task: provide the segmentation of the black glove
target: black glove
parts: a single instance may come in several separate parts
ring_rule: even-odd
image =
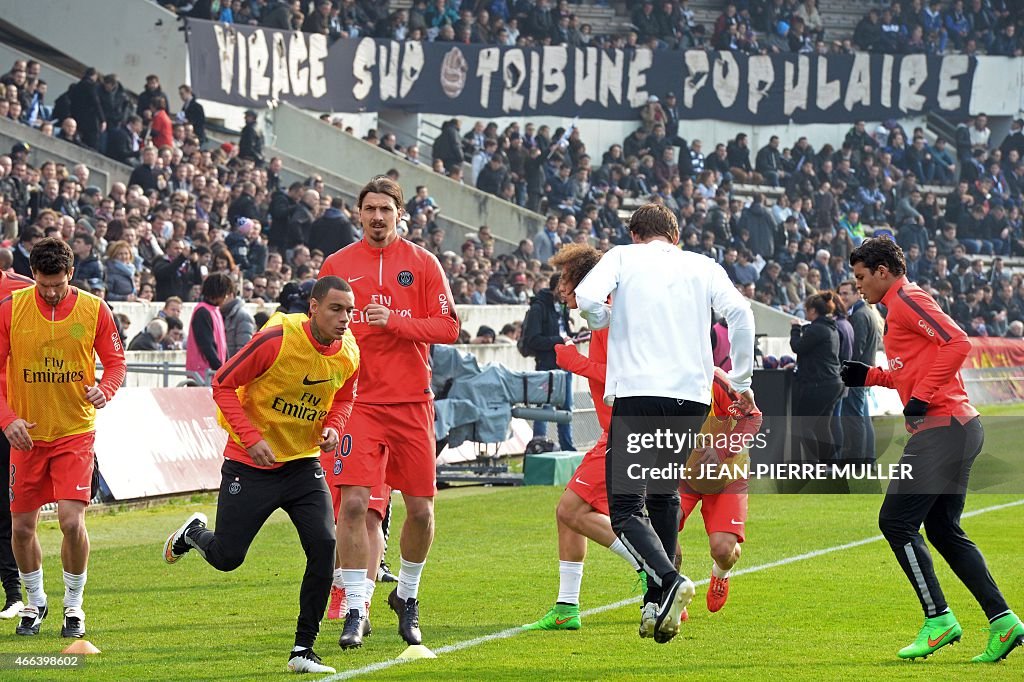
[[[860,362],[852,361],[843,361],[840,376],[845,385],[849,387],[861,387],[865,386],[868,372],[871,366]]]
[[[907,403],[903,411],[907,425],[912,430],[916,431],[924,421],[929,405],[928,403],[916,398],[912,398]]]

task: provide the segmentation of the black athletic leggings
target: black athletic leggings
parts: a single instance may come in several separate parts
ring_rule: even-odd
[[[987,567],[984,557],[960,526],[960,518],[964,507],[970,470],[983,445],[984,430],[978,417],[965,424],[953,419],[949,426],[932,428],[913,434],[907,443],[899,464],[909,466],[912,477],[891,481],[879,513],[879,526],[917,595],[927,618],[944,612],[947,604],[934,570],[931,554],[920,532],[923,523],[928,540],[949,565],[953,572],[969,590],[991,620],[1009,608]]]
[[[317,458],[302,458],[270,470],[260,469],[230,460],[224,460],[215,531],[207,530],[188,534],[209,564],[221,571],[231,571],[241,565],[251,544],[259,530],[275,510],[282,509],[288,514],[296,528],[306,557],[306,568],[300,590],[300,606],[295,639],[296,646],[310,647],[314,645],[327,604],[333,575],[335,552],[335,533],[331,495],[324,479],[324,473]]]
[[[642,469],[660,469],[684,465],[691,451],[688,447],[676,453],[671,449],[646,448],[638,437],[666,430],[678,435],[699,432],[709,409],[709,405],[672,398],[646,397],[617,397],[613,405],[606,460],[606,480],[611,524],[615,533],[637,560],[649,577],[646,601],[659,601],[661,588],[670,584],[678,574],[674,565],[680,512],[678,486],[681,477],[639,479]]]

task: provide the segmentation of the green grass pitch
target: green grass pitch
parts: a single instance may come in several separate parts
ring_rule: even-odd
[[[914,595],[884,541],[877,540],[733,577],[729,601],[721,613],[707,613],[701,584],[681,636],[665,646],[637,637],[638,607],[634,603],[584,618],[581,632],[526,632],[441,654],[438,659],[384,667],[365,674],[368,679],[449,680],[538,680],[548,678],[600,680],[674,680],[692,674],[719,679],[797,679],[816,680],[937,679],[1024,680],[1024,648],[995,666],[973,666],[968,660],[986,647],[985,617],[937,554],[936,565],[949,602],[964,628],[963,641],[924,661],[900,662],[894,652],[914,637],[923,617]],[[76,670],[0,670],[0,680],[240,680],[285,678],[304,560],[294,531],[285,515],[276,513],[257,538],[243,566],[231,574],[218,573],[193,553],[171,567],[161,561],[163,539],[193,510],[215,516],[214,498],[202,496],[141,510],[100,513],[88,518],[93,551],[85,597],[87,638],[104,651]],[[558,591],[554,509],[560,490],[554,488],[470,489],[443,491],[437,501],[437,538],[423,576],[421,617],[426,645],[436,649],[497,633],[537,618],[551,606]],[[747,539],[738,569],[749,569],[877,536],[878,495],[751,495]],[[1024,612],[1024,577],[1019,540],[1024,536],[1024,503],[967,517],[963,525],[980,547],[1012,607]],[[324,622],[317,651],[341,673],[392,660],[405,649],[385,602],[390,586],[380,585],[371,614],[374,630],[362,649],[343,653],[337,646],[340,622]],[[0,657],[18,653],[56,655],[69,641],[59,639],[62,588],[57,522],[41,523],[47,593],[54,609],[35,639],[14,636],[15,621],[0,622]],[[630,598],[634,575],[621,559],[592,543],[585,568],[581,606],[585,611]],[[683,533],[684,570],[693,580],[707,580],[710,564],[703,527],[696,522]],[[974,494],[968,497],[968,511],[1024,501],[1024,494]],[[399,496],[395,498],[396,529],[404,516]],[[388,552],[393,565],[398,563],[397,539]]]

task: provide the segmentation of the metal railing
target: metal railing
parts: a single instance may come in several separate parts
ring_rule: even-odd
[[[182,364],[166,361],[151,363],[127,363],[126,368],[128,373],[162,376],[162,387],[171,387],[171,377],[184,377],[184,380],[174,384],[175,387],[198,386],[210,386],[215,372],[211,369],[207,369],[204,373],[187,370]],[[97,362],[97,369],[102,369],[102,365]]]

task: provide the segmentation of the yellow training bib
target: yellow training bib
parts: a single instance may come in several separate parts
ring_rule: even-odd
[[[279,321],[283,331],[281,346],[273,365],[253,382],[236,391],[245,412],[251,422],[260,432],[279,462],[306,457],[317,457],[325,419],[332,406],[334,395],[358,369],[359,350],[353,335],[349,332],[343,337],[341,350],[330,357],[323,355],[316,350],[302,326],[308,316],[300,313],[280,316]],[[218,409],[218,420],[237,444],[245,446]]]
[[[85,397],[85,387],[95,384],[95,365],[94,344],[101,299],[79,290],[72,311],[65,320],[51,321],[41,312],[35,300],[35,285],[13,293],[7,392],[9,403],[19,417],[38,425],[30,432],[33,440],[48,442],[64,437],[94,431],[96,409]]]

